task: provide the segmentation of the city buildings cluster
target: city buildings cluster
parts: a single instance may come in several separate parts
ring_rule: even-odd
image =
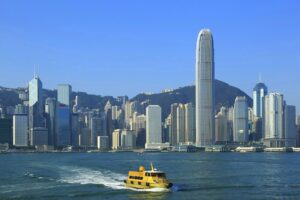
[[[129,100],[127,96],[118,97],[118,102],[113,106],[109,100],[104,106],[94,109],[83,107],[81,103],[81,96],[79,95],[72,99],[72,87],[67,84],[58,84],[56,98],[44,97],[42,83],[39,77],[35,76],[29,83],[26,92],[20,92],[19,97],[23,103],[15,106],[15,108],[8,107],[3,117],[3,108],[0,108],[2,115],[0,122],[0,140],[1,148],[31,148],[45,150],[81,149],[118,150],[131,150],[137,148],[144,148],[150,150],[159,150],[192,146],[197,147],[205,147],[217,145],[230,145],[245,146],[254,144],[269,147],[293,147],[300,146],[300,115],[296,120],[296,107],[286,103],[283,94],[275,92],[268,92],[267,86],[261,82],[256,85],[253,90],[253,108],[249,104],[247,98],[243,96],[236,97],[233,107],[215,107],[215,84],[214,47],[212,34],[210,30],[202,29],[198,36],[196,48],[196,79],[195,104],[178,102],[170,105],[170,113],[166,119],[162,119],[162,108],[158,105],[151,105],[150,101],[139,102]]]

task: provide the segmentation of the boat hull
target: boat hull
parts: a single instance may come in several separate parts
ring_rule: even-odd
[[[137,189],[149,189],[158,188],[167,189],[171,188],[173,184],[171,183],[154,183],[140,182],[136,182],[125,180],[124,181],[124,182],[126,186],[127,187]]]

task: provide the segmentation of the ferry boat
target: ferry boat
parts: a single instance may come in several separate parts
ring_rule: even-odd
[[[168,181],[164,172],[160,171],[153,167],[153,166],[151,162],[151,170],[147,170],[142,166],[139,167],[139,171],[129,171],[127,180],[124,180],[126,187],[137,189],[147,189],[160,188],[167,189],[171,188],[173,184]]]

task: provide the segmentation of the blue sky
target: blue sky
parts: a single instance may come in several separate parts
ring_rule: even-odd
[[[210,28],[213,33],[215,45],[215,56],[216,78],[242,89],[250,95],[260,73],[269,90],[283,93],[288,104],[296,105],[300,110],[300,93],[299,89],[300,67],[300,1],[294,0],[221,1],[179,0],[109,0],[105,1],[97,0],[76,1],[66,0],[32,1],[0,0],[0,85],[8,87],[25,86],[32,77],[34,64],[40,64],[39,73],[45,88],[54,89],[58,83],[69,83],[73,86],[73,90],[105,95],[122,95],[127,94],[131,97],[140,92],[158,92],[166,88],[174,88],[194,84],[195,76],[195,50],[197,34],[201,28]]]

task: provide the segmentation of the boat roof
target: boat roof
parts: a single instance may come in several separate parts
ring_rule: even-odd
[[[165,173],[163,171],[151,170],[147,170],[149,171],[145,171],[143,172],[150,173]]]

